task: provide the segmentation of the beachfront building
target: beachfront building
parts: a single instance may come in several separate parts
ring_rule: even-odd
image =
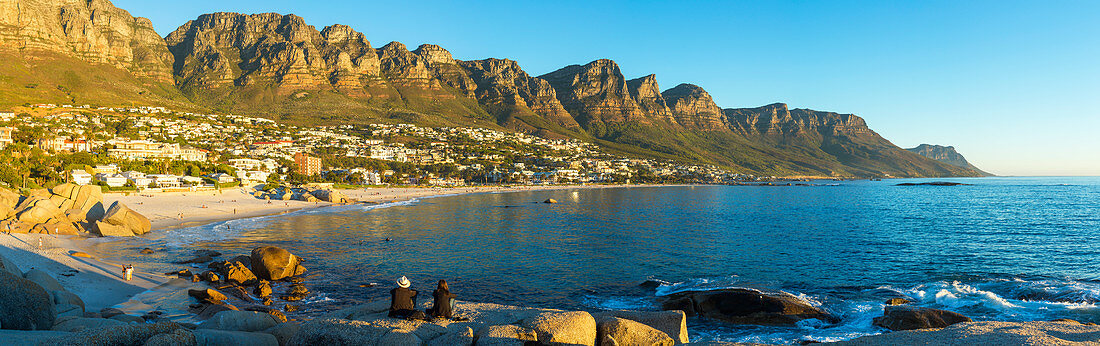
[[[314,176],[321,173],[322,163],[320,158],[314,157],[304,153],[300,152],[294,155],[294,161],[297,166],[297,173],[307,176]]]
[[[104,182],[107,186],[114,187],[120,187],[124,186],[128,182],[127,178],[117,173],[113,174],[99,173],[95,175],[97,180]]]
[[[260,160],[248,158],[239,158],[237,159],[229,159],[228,164],[232,167],[236,168],[237,170],[252,171],[275,172],[279,167],[278,162],[273,159],[267,158],[269,159]]]
[[[83,170],[71,170],[71,182],[80,185],[86,185],[90,184],[92,179],[92,175]]]
[[[92,143],[84,139],[79,139],[71,140],[65,137],[57,136],[39,139],[36,144],[37,147],[48,152],[90,152],[92,149]]]
[[[115,148],[108,150],[108,156],[113,158],[129,160],[162,159],[160,158],[187,161],[206,161],[207,157],[206,153],[198,149],[181,147],[179,144],[171,143],[161,143],[145,140],[126,141],[114,141]]]
[[[155,179],[150,178],[146,177],[146,173],[135,171],[128,171],[120,173],[121,175],[138,187],[147,187],[155,183]]]
[[[262,171],[247,171],[239,170],[236,172],[238,180],[239,178],[243,182],[266,182],[268,179],[271,173]]]
[[[13,112],[0,112],[0,121],[8,121],[14,118],[17,115]]]
[[[218,173],[214,174],[211,174],[207,176],[220,184],[234,182],[236,179],[232,176],[228,174],[222,173]]]
[[[9,127],[0,127],[0,149],[2,149],[9,145],[13,143],[12,133],[14,132],[14,129]]]
[[[108,164],[106,165],[96,165],[94,168],[94,173],[99,174],[115,174],[119,172],[119,167],[115,164]]]
[[[181,187],[182,185],[180,177],[178,176],[167,174],[150,174],[145,176],[151,179],[153,184],[158,187],[163,188],[167,187],[170,188]]]

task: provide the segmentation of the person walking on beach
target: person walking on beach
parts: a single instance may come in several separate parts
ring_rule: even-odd
[[[410,289],[411,283],[404,275],[396,281],[398,287],[391,289],[391,303],[389,316],[395,318],[401,318],[410,320],[415,319],[425,319],[424,313],[416,310],[416,300],[418,295],[418,291]]]
[[[433,293],[434,303],[432,308],[428,309],[427,314],[432,317],[439,318],[452,319],[454,306],[456,295],[451,293],[449,290],[449,286],[445,280],[438,280],[437,287]]]

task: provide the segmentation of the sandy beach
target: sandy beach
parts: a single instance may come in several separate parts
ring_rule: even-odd
[[[189,227],[208,223],[234,219],[286,213],[303,209],[332,206],[332,203],[318,202],[267,200],[254,197],[250,188],[236,188],[217,191],[160,193],[155,194],[121,193],[112,193],[104,194],[104,205],[118,201],[147,217],[151,222],[153,231],[170,228]],[[382,203],[406,201],[416,198],[472,193],[572,189],[582,188],[586,189],[597,188],[643,186],[639,185],[577,185],[573,186],[520,186],[514,187],[490,186],[441,188],[424,187],[394,188],[373,188],[338,190],[348,198],[356,199],[361,203]]]

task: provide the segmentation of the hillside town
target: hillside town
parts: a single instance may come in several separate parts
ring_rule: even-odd
[[[283,124],[264,118],[174,111],[163,107],[94,107],[87,105],[36,104],[25,107],[34,113],[0,112],[0,144],[15,162],[30,165],[50,159],[31,159],[36,155],[55,158],[58,168],[26,167],[19,172],[3,172],[2,183],[14,187],[42,186],[64,182],[101,185],[110,190],[192,190],[256,184],[330,184],[347,187],[391,185],[456,186],[495,184],[528,185],[626,183],[717,183],[756,178],[740,175],[711,166],[695,166],[666,161],[626,158],[606,153],[594,145],[573,139],[548,139],[530,135],[482,128],[424,127],[407,124],[381,124],[304,127]]]

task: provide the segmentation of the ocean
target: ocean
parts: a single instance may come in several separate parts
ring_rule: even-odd
[[[315,294],[301,304],[303,317],[386,297],[396,278],[406,275],[420,291],[431,292],[436,280],[445,279],[461,300],[564,309],[657,309],[657,297],[679,291],[740,287],[789,292],[840,317],[839,324],[805,321],[793,327],[738,326],[694,318],[688,322],[692,340],[788,343],[803,341],[835,341],[884,332],[871,324],[888,298],[907,297],[917,305],[952,310],[978,320],[1024,321],[1069,318],[1085,322],[1100,321],[1100,177],[901,179],[878,181],[822,181],[803,186],[684,186],[616,188],[473,194],[422,199],[393,204],[343,206],[159,232],[146,239],[101,242],[99,251],[154,272],[180,268],[165,261],[185,258],[192,249],[214,249],[234,257],[262,244],[280,246],[304,258],[309,271],[305,284]],[[170,310],[174,318],[186,320],[178,293],[151,292],[135,298],[139,305]],[[902,182],[941,181],[968,183],[962,186],[895,186]],[[136,250],[146,246],[165,250],[154,256],[136,255]],[[646,280],[661,283],[656,289],[641,287]],[[558,201],[555,205],[539,203],[549,197]]]

